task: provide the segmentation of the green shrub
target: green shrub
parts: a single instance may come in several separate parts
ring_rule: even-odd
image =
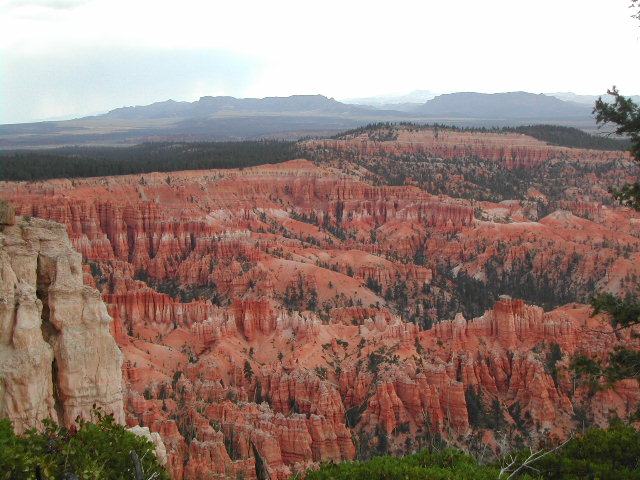
[[[154,453],[155,446],[146,439],[127,431],[125,427],[116,423],[112,416],[96,412],[97,423],[81,422],[76,432],[58,426],[52,421],[44,420],[44,432],[27,431],[24,436],[18,436],[13,433],[12,423],[7,419],[0,419],[0,480],[31,480],[36,478],[36,467],[40,467],[44,479],[51,480],[61,478],[68,473],[76,474],[80,480],[108,480],[135,479],[135,468],[130,452],[135,451],[140,459],[146,478],[155,473],[160,474],[155,478],[169,480],[168,474],[158,463]]]
[[[500,470],[493,466],[480,466],[473,457],[453,449],[447,449],[440,452],[433,452],[425,451],[402,458],[396,458],[388,456],[376,457],[369,461],[363,462],[348,462],[337,464],[323,463],[319,471],[307,471],[306,480],[397,480],[496,480]]]
[[[560,450],[543,458],[534,465],[541,473],[546,480],[564,479],[605,480],[640,480],[640,433],[632,427],[615,422],[608,430],[594,429],[587,432],[584,436],[576,437]]]

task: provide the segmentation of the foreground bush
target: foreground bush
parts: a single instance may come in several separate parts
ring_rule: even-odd
[[[470,480],[497,480],[500,470],[494,466],[479,466],[474,458],[457,450],[448,449],[440,452],[431,452],[425,451],[402,458],[396,458],[387,456],[374,458],[365,462],[349,462],[338,464],[324,463],[318,471],[309,471],[306,475],[306,480]],[[528,475],[522,479],[531,479]]]
[[[74,474],[81,480],[99,479],[106,480],[135,479],[136,475],[133,461],[130,452],[135,451],[139,457],[144,471],[145,479],[157,473],[156,479],[169,479],[168,474],[158,463],[154,453],[155,446],[145,438],[139,437],[128,431],[121,425],[115,423],[112,416],[107,416],[97,413],[97,423],[81,422],[78,430],[74,432],[58,426],[53,421],[45,421],[45,430],[40,434],[31,429],[23,436],[14,435],[10,420],[0,419],[0,479],[23,480],[36,479],[36,470],[39,466],[44,479],[51,480],[64,478],[66,474]]]
[[[549,452],[554,447],[536,452],[538,459],[526,466],[520,467],[532,457],[532,451],[525,450],[491,465],[479,465],[474,458],[457,450],[449,449],[439,452],[422,452],[402,458],[378,457],[366,462],[322,463],[320,470],[307,472],[306,480],[504,480],[508,478],[526,480],[640,480],[640,433],[632,427],[617,423],[606,430],[594,429],[569,441],[557,450]],[[515,457],[513,464],[501,474],[501,467],[509,465]],[[544,455],[537,454],[548,452]]]
[[[617,423],[606,430],[598,429],[591,430],[583,436],[575,438],[560,450],[541,459],[535,466],[541,472],[543,479],[554,480],[640,480],[640,433],[632,427]]]

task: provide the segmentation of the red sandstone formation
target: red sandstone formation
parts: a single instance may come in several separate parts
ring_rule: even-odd
[[[252,452],[245,447],[248,441],[254,442],[276,478],[282,478],[314,461],[352,459],[357,452],[351,434],[372,446],[374,432],[389,434],[393,445],[401,446],[407,436],[414,438],[417,447],[429,430],[463,438],[472,432],[465,393],[470,389],[478,390],[487,411],[495,398],[509,426],[524,419],[533,438],[549,430],[562,436],[572,427],[573,412],[589,403],[597,422],[603,422],[609,407],[624,415],[640,400],[638,383],[626,385],[613,396],[601,394],[594,400],[587,400],[587,391],[571,382],[570,373],[560,368],[555,380],[547,362],[551,345],[558,344],[563,355],[562,366],[570,355],[581,350],[602,355],[618,344],[639,347],[637,339],[598,334],[594,331],[607,328],[602,318],[589,318],[589,307],[572,305],[546,313],[538,307],[526,306],[521,300],[502,300],[483,316],[468,323],[460,316],[425,332],[392,316],[380,315],[364,320],[361,325],[323,324],[315,316],[303,317],[274,310],[267,304],[237,303],[230,318],[219,314],[201,325],[218,334],[203,339],[199,329],[182,330],[189,339],[185,346],[198,345],[201,352],[197,362],[189,363],[185,358],[171,364],[167,355],[146,357],[150,365],[128,366],[130,385],[149,396],[149,401],[134,393],[128,411],[146,425],[163,435],[174,474],[196,479],[203,471],[243,472],[252,476]],[[137,347],[125,346],[127,358],[141,358],[134,352],[153,348],[152,344],[137,341]],[[149,368],[161,375],[144,374],[145,382],[134,373]],[[221,433],[207,434],[212,423]],[[200,412],[209,421],[203,424],[195,412]],[[179,413],[179,420],[171,420],[171,412]],[[190,405],[189,415],[180,405]],[[202,441],[214,442],[204,448]],[[183,471],[183,458],[189,459]]]
[[[514,283],[526,294],[548,295],[551,300],[585,298],[600,288],[616,293],[637,290],[640,214],[603,203],[610,175],[588,169],[620,157],[618,153],[563,149],[514,134],[485,134],[405,129],[394,141],[380,142],[364,137],[306,142],[308,152],[347,152],[356,161],[380,161],[411,174],[412,162],[390,162],[391,155],[446,160],[471,157],[504,164],[510,169],[538,168],[562,160],[571,163],[571,186],[553,198],[539,184],[526,187],[522,198],[491,202],[429,194],[429,183],[412,174],[398,187],[381,185],[382,177],[355,163],[318,165],[302,160],[240,170],[181,172],[158,174],[29,183],[0,183],[0,193],[15,204],[19,215],[39,216],[65,223],[71,240],[88,264],[77,272],[88,285],[98,286],[114,320],[111,329],[125,356],[126,414],[129,425],[140,424],[162,435],[173,479],[198,479],[210,475],[255,478],[254,445],[274,479],[283,479],[322,460],[347,460],[374,448],[380,435],[386,435],[391,452],[411,451],[426,446],[434,434],[463,444],[498,419],[504,435],[525,435],[532,443],[549,431],[562,436],[572,430],[575,411],[587,411],[596,424],[604,424],[610,407],[623,416],[631,412],[640,398],[637,382],[623,382],[615,392],[602,392],[592,398],[566,368],[570,356],[578,351],[601,356],[619,344],[638,348],[638,341],[628,334],[602,335],[593,331],[607,329],[604,318],[591,318],[589,307],[573,303],[548,311],[505,297],[473,321],[450,312],[463,278],[492,295]],[[462,170],[451,178],[461,186],[470,183]]]
[[[397,136],[394,140],[380,141],[373,139],[366,132],[355,136],[351,135],[338,139],[328,139],[310,140],[305,143],[312,150],[324,149],[355,152],[359,154],[372,156],[379,155],[386,156],[407,154],[420,155],[428,158],[455,159],[473,157],[495,162],[502,162],[509,168],[535,168],[548,160],[560,157],[585,162],[603,162],[608,159],[631,158],[628,154],[617,152],[607,152],[552,146],[544,142],[522,134],[482,132],[478,134],[435,128],[396,129]]]

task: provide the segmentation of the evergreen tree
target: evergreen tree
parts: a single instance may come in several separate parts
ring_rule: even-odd
[[[596,102],[593,112],[596,116],[596,120],[599,125],[610,123],[616,125],[615,133],[619,135],[628,136],[631,141],[631,146],[630,151],[635,160],[640,162],[640,107],[633,102],[631,98],[627,98],[621,95],[614,85],[607,93],[615,98],[613,103],[608,103],[600,97]],[[621,189],[613,192],[615,198],[623,204],[640,211],[640,182],[636,182],[623,186]]]
[[[640,379],[640,352],[622,348],[616,348],[605,362],[584,355],[573,357],[572,366],[580,375],[585,377],[592,388],[601,388],[604,379],[604,386],[612,386],[616,381],[626,378]],[[631,144],[630,152],[636,161],[640,162],[640,107],[630,99],[621,95],[614,85],[607,93],[614,98],[612,103],[607,102],[600,97],[596,102],[593,112],[599,125],[612,124],[616,126],[615,134],[629,137]],[[624,329],[640,323],[640,306],[636,299],[620,299],[608,293],[601,293],[593,299],[594,314],[604,312],[610,315],[614,330]],[[613,192],[614,197],[624,205],[640,211],[640,183],[636,181]],[[630,8],[638,7],[638,0],[632,0]],[[633,17],[640,19],[640,12]]]

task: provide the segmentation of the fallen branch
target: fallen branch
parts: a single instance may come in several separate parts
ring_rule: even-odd
[[[500,480],[508,473],[510,473],[506,480],[512,479],[517,473],[523,469],[528,468],[537,472],[538,470],[531,466],[533,463],[550,454],[558,450],[568,443],[568,442],[574,438],[572,434],[567,440],[550,450],[546,451],[544,450],[534,451],[530,448],[530,455],[514,470],[512,470],[515,466],[518,460],[517,456],[511,455],[509,457],[509,464],[501,468],[498,478]]]

